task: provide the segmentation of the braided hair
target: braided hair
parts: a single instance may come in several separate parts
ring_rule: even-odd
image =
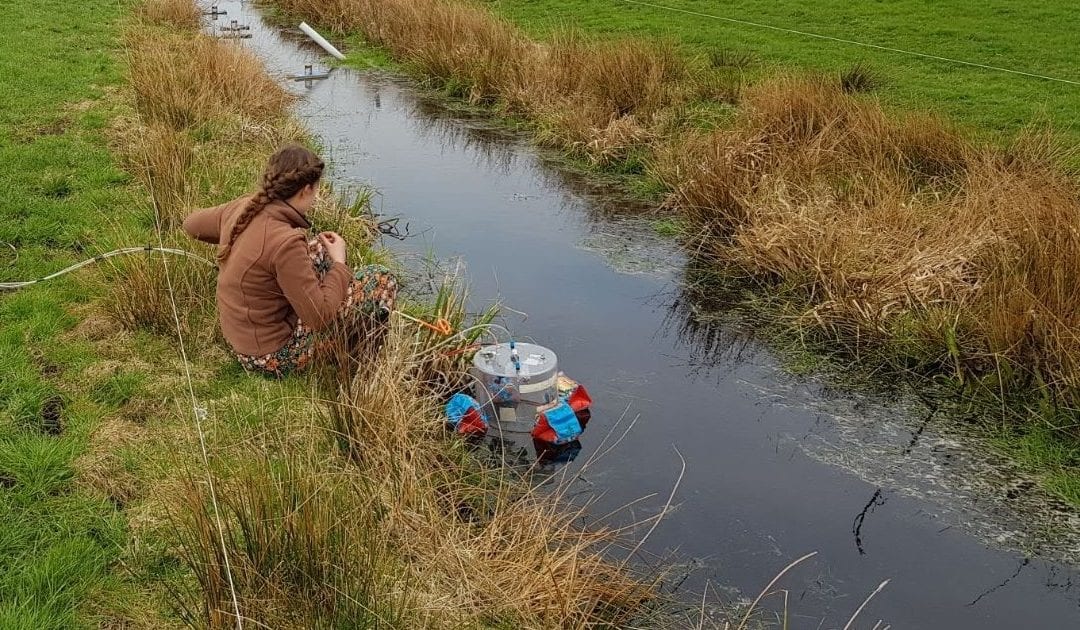
[[[271,202],[288,200],[308,185],[314,185],[320,180],[325,166],[323,161],[314,153],[308,149],[296,144],[288,144],[280,149],[271,156],[263,173],[258,191],[253,195],[239,215],[219,256],[221,260],[225,259],[237,239],[259,213]]]

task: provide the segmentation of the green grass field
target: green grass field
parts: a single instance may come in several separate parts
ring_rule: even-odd
[[[86,448],[88,437],[100,420],[116,407],[116,401],[92,392],[108,386],[104,380],[77,390],[69,386],[74,376],[96,359],[86,344],[61,341],[64,332],[76,323],[68,308],[88,300],[88,288],[72,280],[64,280],[0,299],[0,515],[0,627],[7,629],[73,628],[83,624],[80,609],[110,586],[109,567],[123,546],[124,526],[112,504],[79,490],[73,481],[75,458]],[[55,269],[108,240],[99,231],[106,222],[120,222],[129,193],[127,177],[112,163],[101,132],[107,116],[93,103],[121,79],[111,48],[117,43],[116,23],[124,4],[110,0],[47,1],[29,4],[6,16],[0,25],[0,186],[0,277],[6,280],[27,279]]]
[[[652,36],[674,40],[693,53],[706,55],[723,50],[750,54],[749,77],[780,70],[809,70],[837,73],[862,62],[882,78],[879,94],[885,103],[909,110],[938,112],[987,136],[1013,132],[1034,122],[1048,122],[1072,144],[1080,139],[1080,85],[1052,82],[791,34],[615,0],[492,0],[490,6],[541,39],[555,29],[570,26],[605,36]],[[1070,1],[1058,0],[1034,3],[1017,0],[990,0],[976,4],[967,0],[897,0],[862,2],[839,0],[647,0],[652,4],[758,23],[1062,78],[1080,82],[1075,33],[1080,32],[1080,15]]]

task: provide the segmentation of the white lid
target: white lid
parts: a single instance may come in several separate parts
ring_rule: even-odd
[[[516,369],[509,343],[502,343],[483,347],[475,355],[473,361],[475,368],[487,374],[503,377],[524,377],[530,379],[549,376],[557,369],[557,356],[553,351],[535,344],[525,343],[517,343],[515,347],[520,365],[520,371]]]

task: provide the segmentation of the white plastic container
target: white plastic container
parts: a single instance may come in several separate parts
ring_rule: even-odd
[[[535,344],[523,343],[515,344],[503,343],[483,347],[476,354],[473,360],[472,374],[476,379],[474,390],[475,397],[492,422],[497,422],[503,431],[528,433],[535,423],[536,408],[557,399],[558,372],[557,357],[553,351]]]

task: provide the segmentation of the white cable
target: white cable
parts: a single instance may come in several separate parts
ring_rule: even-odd
[[[951,58],[925,53],[874,44],[781,27],[745,20],[714,15],[691,10],[668,6],[637,0],[617,0],[624,3],[637,5],[702,17],[743,25],[852,45],[962,65],[1056,82],[1080,86],[1080,81],[1073,80],[995,66]]]
[[[192,412],[195,419],[207,481],[210,492],[224,562],[236,619],[237,630],[243,630],[242,618],[231,570],[231,565],[224,536],[223,525],[218,504],[213,476],[210,469],[208,452],[202,422],[207,413],[206,408],[199,405],[194,393],[193,382],[181,326],[175,299],[171,277],[168,268],[167,257],[163,256],[163,260],[172,313],[176,327],[179,347],[183,363],[188,392],[192,403]],[[162,241],[160,230],[158,230],[159,243]]]
[[[206,408],[199,405],[194,392],[193,381],[174,293],[166,255],[162,257],[171,308],[177,334],[179,348],[183,364],[187,387],[191,402],[191,407],[199,438],[200,448],[211,498],[219,539],[236,620],[237,630],[243,630],[243,622],[232,573],[227,547],[224,536],[224,530],[214,482],[210,467],[208,451],[202,421],[207,413]],[[161,221],[157,220],[155,228],[161,251],[165,249],[161,229]],[[154,199],[155,212],[158,206],[157,200]],[[151,195],[153,199],[153,185],[150,186]]]
[[[15,290],[50,280],[85,267],[96,262],[100,262],[112,257],[146,252],[147,253],[155,251],[188,257],[213,266],[215,263],[189,251],[179,249],[163,247],[153,247],[148,245],[140,247],[130,247],[117,249],[74,264],[51,274],[33,280],[23,281],[0,282],[0,290]]]

